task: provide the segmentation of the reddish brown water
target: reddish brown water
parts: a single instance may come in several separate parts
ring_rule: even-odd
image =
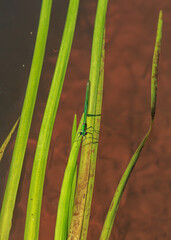
[[[118,183],[133,153],[148,129],[150,118],[150,85],[151,65],[159,10],[163,8],[164,18],[163,37],[160,62],[157,107],[156,117],[152,133],[140,156],[139,160],[128,183],[122,198],[110,239],[121,240],[171,240],[171,191],[171,150],[170,146],[171,138],[171,115],[170,111],[171,101],[171,83],[170,79],[171,73],[171,4],[169,0],[145,0],[113,1],[109,0],[106,27],[106,50],[103,111],[94,192],[88,236],[90,240],[99,239],[100,234],[107,211]],[[47,167],[44,190],[40,229],[40,240],[53,239],[57,207],[61,184],[70,148],[70,136],[73,117],[76,112],[79,118],[83,110],[85,89],[89,73],[93,28],[97,1],[83,0],[80,4],[78,20],[70,59],[52,138]],[[15,3],[8,1],[2,8],[3,12],[0,23],[3,31],[0,42],[2,49],[1,53],[0,86],[0,107],[1,111],[0,122],[1,144],[20,113],[30,67],[38,20],[41,1],[27,1]],[[54,1],[46,55],[33,122],[28,144],[15,210],[10,240],[23,240],[27,200],[32,164],[40,125],[60,43],[68,1],[60,0]],[[1,163],[1,203],[8,173],[14,140],[14,137]]]

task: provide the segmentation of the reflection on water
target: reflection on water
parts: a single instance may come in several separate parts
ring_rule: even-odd
[[[150,84],[151,66],[159,8],[163,9],[164,17],[164,30],[160,63],[158,95],[156,119],[152,133],[144,149],[125,190],[111,235],[111,239],[126,240],[171,239],[169,221],[171,214],[169,205],[171,201],[170,186],[171,178],[170,161],[171,151],[169,145],[171,138],[170,124],[171,120],[170,108],[171,102],[170,91],[171,87],[170,78],[171,74],[170,65],[170,44],[171,32],[170,23],[171,5],[169,0],[143,1],[129,0],[131,1],[109,1],[106,29],[106,50],[105,73],[104,96],[102,122],[94,193],[88,239],[98,239],[111,200],[117,185],[132,155],[148,128],[150,117]],[[58,199],[65,166],[70,149],[70,136],[73,117],[76,112],[80,118],[84,104],[84,94],[89,72],[93,29],[96,7],[96,1],[81,1],[77,25],[70,59],[53,134],[50,150],[44,187],[42,211],[40,226],[40,239],[53,239]],[[4,4],[0,22],[3,33],[0,42],[1,49],[0,76],[0,106],[1,112],[0,123],[1,143],[20,113],[30,67],[35,39],[41,1],[33,2],[17,3],[11,5]],[[31,171],[38,134],[58,52],[67,9],[68,1],[55,0],[54,3],[46,53],[37,102],[22,174],[22,179],[19,188],[10,239],[23,240],[25,216]],[[10,162],[14,140],[10,145],[1,164],[1,177],[0,182],[4,189]],[[1,190],[1,203],[3,193]]]

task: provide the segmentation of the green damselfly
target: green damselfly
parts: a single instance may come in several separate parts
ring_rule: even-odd
[[[87,117],[96,116],[101,116],[101,114],[94,115],[92,114],[88,114],[88,105],[89,101],[90,85],[90,81],[87,82],[86,94],[85,98],[84,113],[83,122],[81,132],[80,130],[79,134],[84,137],[85,135],[86,137],[87,133],[93,134],[90,132],[86,132],[88,131],[86,130],[94,127],[90,126],[88,129],[87,127]],[[94,129],[92,129],[96,132],[98,132]]]

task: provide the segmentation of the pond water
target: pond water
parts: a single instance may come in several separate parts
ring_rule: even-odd
[[[118,183],[130,159],[149,127],[150,117],[150,87],[151,67],[159,9],[163,10],[164,17],[163,36],[160,60],[157,107],[155,123],[151,135],[144,148],[129,180],[122,198],[110,239],[121,240],[171,240],[171,210],[170,206],[171,198],[170,188],[171,184],[171,166],[170,162],[171,154],[170,144],[171,140],[171,83],[170,79],[171,73],[171,2],[167,0],[142,0],[116,1],[109,0],[106,24],[106,39],[104,93],[101,127],[93,201],[88,236],[90,240],[99,239],[100,234],[109,206]],[[82,0],[80,4],[78,19],[70,58],[52,138],[48,160],[44,188],[39,239],[53,239],[56,217],[57,206],[61,184],[70,148],[70,137],[73,118],[75,113],[80,117],[83,111],[85,90],[89,72],[93,31],[97,0]],[[3,2],[1,9],[0,20],[1,35],[0,44],[0,112],[0,143],[1,145],[12,126],[20,114],[28,78],[35,40],[41,1],[10,1]],[[27,201],[32,166],[38,134],[58,53],[68,5],[68,0],[54,0],[46,52],[35,111],[18,192],[12,227],[10,236],[10,240],[23,240]],[[0,183],[1,187],[0,198],[1,205],[9,169],[15,137],[14,135],[0,164]]]

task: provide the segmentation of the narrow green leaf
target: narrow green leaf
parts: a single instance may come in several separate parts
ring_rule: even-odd
[[[0,162],[2,158],[5,150],[12,136],[12,135],[14,132],[17,126],[19,119],[19,117],[16,122],[10,132],[2,145],[0,149]]]
[[[40,78],[43,62],[47,37],[49,25],[50,17],[51,10],[52,0],[43,0],[42,3],[41,11],[36,41],[32,63],[28,83],[26,93],[22,110],[21,117],[18,130],[15,144],[9,174],[2,206],[0,217],[0,240],[6,240],[9,238],[9,234],[12,222],[12,218],[14,209],[17,192],[20,179],[23,162],[29,133],[30,129],[33,112]]]
[[[76,166],[73,179],[71,190],[71,194],[69,206],[68,222],[68,235],[69,233],[70,227],[72,216],[74,204],[75,194],[76,185],[77,181],[77,166]]]
[[[68,232],[69,234],[70,225],[72,216],[73,208],[74,204],[75,192],[77,177],[77,166],[76,166],[73,179],[71,190],[71,194],[69,206],[69,210],[68,225]],[[71,141],[72,143],[71,147],[73,145],[74,141],[75,141],[79,140],[77,138],[77,136],[79,137],[79,132],[78,135],[75,133],[77,133],[77,117],[75,113],[74,120],[72,130],[72,137]]]
[[[82,145],[81,156],[78,175],[74,207],[70,230],[68,240],[76,239],[80,239],[82,227],[85,208],[87,191],[88,187],[88,182],[90,170],[91,162],[91,158],[92,144],[94,144],[93,138],[87,136],[84,140]],[[103,41],[104,28],[108,1],[106,0],[99,0],[98,3],[95,22],[94,32],[93,39],[92,52],[90,70],[90,79],[89,77],[90,85],[90,93],[89,98],[88,115],[92,115],[96,114],[96,108],[98,91],[99,81],[99,77],[101,66],[101,60]],[[89,132],[92,132],[95,127],[95,117],[87,117],[87,128]],[[91,129],[88,128],[91,127]]]
[[[75,176],[75,171],[77,163],[77,159],[80,146],[81,142],[82,136],[78,137],[79,131],[82,125],[83,121],[83,117],[82,117],[72,146],[65,172],[62,184],[58,207],[57,215],[55,233],[55,240],[63,240],[67,239],[68,233],[68,221],[70,204],[71,196],[71,191],[73,183],[73,179]]]
[[[40,131],[36,151],[33,166],[31,181],[28,200],[26,220],[24,239],[27,240],[34,239],[34,240],[38,239],[41,207],[42,198],[44,181],[46,167],[49,149],[52,132],[57,111],[62,89],[63,84],[65,75],[70,53],[74,33],[78,10],[79,0],[70,0],[68,10],[64,31],[57,61],[53,78],[47,102]]]
[[[88,188],[87,192],[85,209],[82,227],[81,234],[81,240],[83,240],[87,239],[88,226],[89,222],[91,207],[93,193],[95,176],[96,164],[97,155],[99,136],[100,127],[101,115],[102,101],[103,95],[103,91],[104,71],[104,66],[105,46],[105,30],[104,30],[102,55],[101,58],[101,64],[99,80],[98,93],[97,97],[96,114],[95,119],[95,123],[94,127],[95,131],[93,131],[93,136],[92,136],[94,144],[92,144],[91,155],[91,160],[90,158],[91,163],[90,166],[90,170],[88,182]]]
[[[157,89],[158,71],[158,67],[160,52],[162,36],[162,27],[163,23],[162,16],[162,12],[160,9],[158,24],[156,40],[154,51],[153,60],[152,68],[151,81],[151,116],[153,121],[155,113],[156,105]]]
[[[151,88],[151,117],[150,126],[148,131],[146,135],[143,139],[133,156],[128,165],[120,181],[115,193],[108,212],[103,228],[101,233],[100,240],[108,240],[112,229],[116,214],[122,195],[127,183],[133,169],[135,165],[147,139],[151,131],[152,126],[155,114],[156,102],[157,90],[158,70],[158,65],[160,49],[162,34],[162,11],[160,11],[158,25],[156,42],[155,47],[153,60],[152,67]]]
[[[72,147],[75,137],[77,129],[77,116],[75,113],[73,124],[72,130],[71,143],[71,147]]]

